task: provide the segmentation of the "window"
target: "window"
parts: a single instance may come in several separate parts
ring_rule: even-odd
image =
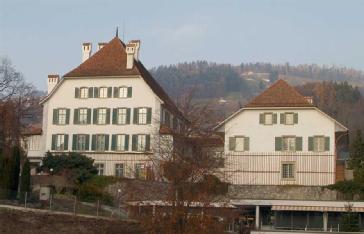
[[[296,137],[283,137],[282,139],[283,141],[282,150],[285,151],[293,152],[296,151]]]
[[[127,98],[128,96],[128,88],[126,87],[119,87],[119,98]]]
[[[136,179],[145,179],[146,175],[145,170],[145,165],[141,163],[136,163],[135,166],[135,171],[134,175]]]
[[[117,115],[117,124],[126,124],[127,122],[127,109],[125,108],[120,108],[119,110],[118,108]]]
[[[287,113],[281,113],[280,116],[280,123],[282,124],[289,125],[293,125],[298,123],[298,113],[289,112]]]
[[[293,125],[294,123],[294,114],[292,113],[285,113],[285,124],[288,125]]]
[[[272,125],[277,123],[277,115],[276,113],[272,113],[268,112],[270,113],[261,113],[259,117],[259,120],[260,124],[268,125]]]
[[[141,134],[139,135],[133,135],[132,138],[132,151],[140,151],[138,152],[149,151],[150,149],[150,135]]]
[[[99,98],[107,98],[108,96],[108,88],[106,87],[102,87],[100,88],[99,89]]]
[[[98,172],[98,175],[104,175],[104,164],[102,163],[95,163],[94,165],[96,168]]]
[[[286,163],[282,164],[282,178],[285,179],[294,179],[295,177],[295,167],[294,163]]]
[[[119,177],[123,177],[125,176],[124,173],[124,164],[115,164],[115,176]]]
[[[139,108],[138,115],[138,123],[141,124],[147,124],[147,108]]]
[[[106,136],[104,135],[96,135],[96,151],[105,151],[106,140]]]
[[[232,151],[248,151],[249,149],[249,137],[241,136],[236,136],[234,137],[230,137],[229,140],[229,150]]]
[[[316,152],[320,152],[325,151],[325,138],[322,136],[316,136],[315,138],[314,136],[313,145],[313,150]]]
[[[86,135],[83,135],[79,134],[78,136],[77,134],[77,138],[76,140],[77,144],[76,145],[76,149],[79,150],[83,151],[86,150]],[[88,146],[87,147],[88,149]]]
[[[88,114],[88,109],[86,108],[81,108],[83,109],[79,109],[79,124],[87,124]]]
[[[56,146],[55,150],[60,151],[66,150],[65,149],[65,135],[59,134],[57,135],[56,136]]]
[[[125,142],[126,136],[124,135],[116,135],[116,150],[119,151],[124,151],[125,149]]]
[[[67,113],[66,109],[58,109],[58,124],[63,125],[67,124],[66,123]]]
[[[107,114],[107,109],[105,108],[100,108],[99,110],[98,108],[97,115],[98,113],[97,119],[97,123],[100,124],[106,124]]]
[[[80,88],[80,98],[86,99],[87,97],[88,99],[88,95],[89,89],[84,87],[85,88]]]

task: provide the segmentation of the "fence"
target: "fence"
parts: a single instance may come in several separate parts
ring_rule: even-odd
[[[53,193],[50,191],[21,192],[12,190],[0,189],[0,205],[7,205],[28,208],[47,210],[53,212],[61,212],[76,215],[84,215],[119,219],[123,219],[127,218],[127,213],[121,206],[121,204],[113,204],[118,202],[105,201],[99,198],[92,198],[88,197],[88,202],[84,201],[80,196],[69,194],[61,194]]]

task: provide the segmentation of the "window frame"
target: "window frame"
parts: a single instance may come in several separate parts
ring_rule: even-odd
[[[128,117],[127,119],[128,115],[127,117],[128,113],[128,108],[123,107],[121,108],[117,108],[116,120],[117,124],[118,125],[126,125],[128,121],[127,122]],[[125,113],[121,115],[124,116],[124,122],[119,121],[120,119],[121,114],[119,113],[122,111],[126,112]]]
[[[98,90],[98,98],[104,99],[108,98],[108,87],[102,86],[103,87],[99,87]],[[101,96],[101,94],[104,94],[105,93],[105,96]],[[101,92],[103,91],[101,90],[106,90],[106,92]]]
[[[78,118],[77,116],[78,120],[78,124],[83,125],[89,124],[88,123],[88,108],[85,108],[81,107],[83,108],[78,108]],[[85,119],[83,120],[86,122],[81,122],[81,111],[84,111],[85,109],[86,113],[82,115],[85,115]]]
[[[115,151],[120,151],[118,152],[125,151],[126,139],[126,134],[116,134],[115,137],[116,135],[115,144]],[[119,144],[119,139],[121,138],[120,143],[122,144]],[[121,146],[120,148],[118,147]]]
[[[240,135],[238,136],[234,136],[235,143],[235,147],[234,152],[244,152],[248,150],[245,149],[246,139],[248,137]],[[242,147],[244,148],[241,150],[237,150],[237,139],[239,138],[243,140],[242,144],[243,143]]]
[[[325,148],[326,139],[324,135],[317,135],[313,136],[313,152],[324,152],[326,151]],[[318,148],[318,144],[317,140],[319,139],[322,139],[322,150],[319,150],[317,147],[316,149],[316,145]]]
[[[55,149],[55,151],[65,151],[65,134],[56,134]],[[63,139],[61,143],[60,139],[63,138]]]
[[[95,151],[98,152],[102,152],[106,151],[106,134],[95,134]],[[97,146],[101,146],[100,145],[99,143],[100,143],[98,139],[99,137],[103,137],[103,148],[101,149]]]
[[[79,90],[79,98],[82,99],[88,99],[89,97],[89,88],[87,87],[80,87]],[[86,95],[85,96],[81,95],[83,94],[83,90],[86,90]]]
[[[294,118],[295,113],[293,112],[285,112],[284,115],[284,125],[294,125],[295,124],[294,120],[295,116]],[[292,115],[292,123],[287,123],[287,117],[288,115]]]
[[[57,108],[57,113],[58,111],[57,116],[57,124],[60,125],[67,125],[67,108]],[[60,112],[63,111],[64,111],[64,123],[61,123],[60,119],[61,120],[60,116],[61,118],[61,116]],[[63,117],[63,114],[62,115]]]
[[[125,176],[125,163],[116,163],[115,166],[115,176],[118,177],[124,178]],[[120,170],[122,171],[121,176],[120,174]]]
[[[87,140],[87,134],[77,134],[76,137],[76,150],[79,151],[86,151],[87,149],[87,144],[86,146]],[[80,137],[84,137],[84,144],[83,142],[84,148],[81,149],[80,144]]]
[[[142,107],[138,108],[138,114],[137,118],[138,124],[143,125],[147,125],[148,123],[148,108],[146,107]],[[144,120],[142,117],[144,116],[145,120],[145,121],[142,122],[141,120]],[[141,113],[143,109],[143,112],[145,109],[145,113]]]
[[[145,152],[146,150],[146,148],[147,144],[146,146],[147,140],[147,134],[138,134],[137,141],[138,145],[137,143],[137,151],[140,152]],[[144,139],[144,144],[145,145],[141,144],[142,143],[141,139]]]
[[[128,86],[119,86],[118,89],[119,94],[118,92],[118,98],[125,99],[123,98],[128,98]],[[122,93],[124,94],[124,92],[122,92],[121,93],[122,88],[124,90],[125,88],[125,95],[126,96],[121,96]]]
[[[107,112],[108,108],[97,108],[97,124],[102,125],[106,125],[107,123]],[[101,111],[102,111],[105,110],[105,113],[103,114],[104,118],[104,122],[100,122]]]
[[[97,170],[97,175],[99,176],[103,176],[105,173],[105,163],[94,163],[94,166]],[[102,173],[99,172],[102,171]]]
[[[285,152],[297,152],[296,145],[297,137],[292,135],[284,135],[286,136],[282,136],[282,150],[280,151]],[[294,150],[288,150],[290,149],[285,150],[285,141],[286,139],[290,139],[290,138],[294,139]],[[289,145],[287,141],[287,145],[289,149]]]
[[[281,179],[284,180],[289,181],[296,180],[296,163],[291,161],[286,161],[281,163]],[[285,165],[290,165],[293,167],[285,173]],[[288,177],[285,177],[285,175],[288,175]],[[293,176],[290,176],[291,175]]]
[[[141,173],[144,171],[145,174],[147,172],[143,170],[147,170],[146,169],[146,167],[145,163],[135,163],[134,166],[134,178],[137,179],[145,179],[144,176],[146,176]]]

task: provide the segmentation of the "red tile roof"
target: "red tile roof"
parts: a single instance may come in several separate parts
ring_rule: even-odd
[[[305,97],[300,94],[296,89],[291,86],[284,80],[280,79],[272,85],[262,93],[249,102],[245,107],[313,107],[313,105],[306,100]]]
[[[175,114],[177,114],[182,117],[183,117],[182,113],[178,109],[163,89],[151,75],[141,62],[134,60],[134,65],[132,69],[126,69],[127,54],[125,49],[126,47],[124,43],[117,37],[115,37],[108,43],[97,52],[79,66],[63,76],[66,77],[84,77],[107,76],[121,76],[138,75],[142,76],[145,81],[151,88],[156,95],[164,102],[164,106]]]

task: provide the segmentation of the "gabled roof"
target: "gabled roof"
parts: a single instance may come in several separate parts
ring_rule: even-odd
[[[77,67],[71,71],[64,75],[64,77],[75,77],[114,76],[137,75],[141,75],[135,65],[132,69],[126,69],[126,64],[127,56],[124,43],[117,37],[115,37],[108,43],[84,62]]]
[[[77,67],[63,76],[66,79],[89,77],[100,77],[117,76],[124,77],[132,75],[141,76],[152,90],[164,103],[164,107],[176,114],[184,118],[183,114],[178,109],[174,103],[163,89],[139,60],[134,60],[134,65],[132,69],[126,69],[127,53],[126,55],[125,45],[118,37],[114,37],[113,39],[88,59]],[[56,86],[53,91],[57,88]],[[49,96],[53,93],[52,91]],[[42,102],[46,100],[46,98]]]
[[[313,107],[313,105],[306,100],[301,94],[299,94],[297,90],[291,86],[285,81],[280,79],[272,85],[262,93],[249,102],[245,107]]]

